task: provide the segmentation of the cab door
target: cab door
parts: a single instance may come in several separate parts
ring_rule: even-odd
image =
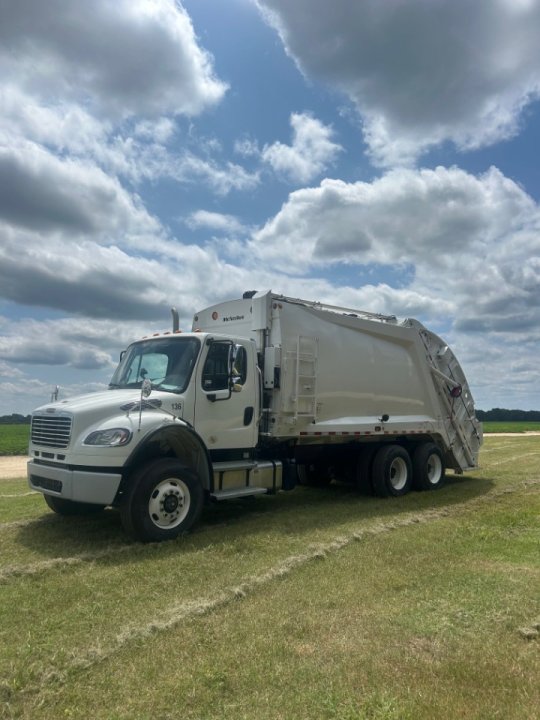
[[[227,339],[207,338],[201,360],[198,366],[196,381],[195,428],[206,444],[209,450],[226,449],[251,449],[257,444],[259,413],[259,373],[256,363],[256,350],[254,342],[247,340],[234,341]]]

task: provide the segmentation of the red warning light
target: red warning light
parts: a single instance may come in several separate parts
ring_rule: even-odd
[[[462,386],[460,385],[456,385],[451,389],[450,394],[452,398],[459,398],[462,394]]]

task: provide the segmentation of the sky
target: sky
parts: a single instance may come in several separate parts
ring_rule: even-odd
[[[478,408],[540,409],[540,42],[540,0],[101,0],[0,0],[0,414],[26,413],[49,400],[56,384],[61,398],[106,387],[122,350],[132,339],[171,328],[170,306],[178,308],[183,329],[190,330],[192,314],[211,304],[240,297],[244,290],[265,290],[346,307],[417,318],[451,344],[467,376]]]

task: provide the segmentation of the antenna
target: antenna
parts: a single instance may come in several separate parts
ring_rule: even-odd
[[[142,382],[141,387],[141,393],[139,407],[139,419],[138,432],[141,428],[142,414],[144,399],[148,398],[152,391],[152,385],[149,379],[145,378]]]

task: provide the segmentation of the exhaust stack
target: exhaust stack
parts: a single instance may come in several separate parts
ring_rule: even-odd
[[[173,332],[178,332],[179,330],[179,315],[177,309],[174,307],[172,307],[171,310],[173,321]]]

